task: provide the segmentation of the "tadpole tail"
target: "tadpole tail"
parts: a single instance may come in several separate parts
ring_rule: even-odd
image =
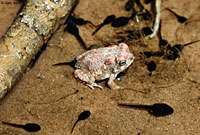
[[[52,66],[65,65],[70,65],[72,63],[70,62],[65,62],[61,63],[57,63],[52,65]]]
[[[184,44],[184,46],[188,46],[189,45],[200,41],[200,40],[195,40],[197,41],[193,41],[189,43]]]
[[[72,13],[78,4],[79,2],[79,0],[75,0],[75,1],[70,12],[71,13]]]
[[[77,6],[79,2],[79,0],[75,0],[75,1],[72,6],[71,10],[69,12],[69,17],[66,19],[65,23],[67,24],[71,18],[70,17],[71,13],[73,13],[73,12]],[[66,31],[66,28],[63,30]]]
[[[69,65],[73,68],[75,69],[75,65],[77,61],[75,58],[74,60],[73,60],[69,62],[65,62],[53,64],[52,66],[56,66],[65,65]]]
[[[72,133],[75,127],[79,120],[77,120],[73,126],[71,132]]]
[[[20,128],[24,128],[24,125],[15,124],[7,122],[2,122],[2,124],[3,124],[14,127]]]
[[[82,38],[81,39],[80,35],[77,35],[75,36],[80,43],[86,51],[87,50],[88,50],[87,46],[86,45]]]
[[[179,15],[170,9],[168,8],[165,9],[167,10],[173,14],[177,17],[180,17],[180,15]]]
[[[152,56],[158,56],[159,57],[164,55],[164,52],[143,52],[144,55],[148,58]]]
[[[146,105],[137,105],[123,104],[118,104],[118,106],[123,107],[129,108],[133,108],[146,109],[152,109],[152,106]]]
[[[93,35],[95,35],[103,26],[101,23],[92,34]]]
[[[90,21],[88,21],[86,22],[92,25],[92,26],[97,27],[97,26]]]

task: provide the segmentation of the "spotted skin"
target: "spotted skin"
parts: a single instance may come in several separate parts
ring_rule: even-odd
[[[114,81],[117,75],[118,74],[123,71],[129,66],[131,65],[134,59],[134,58],[133,54],[129,51],[128,45],[124,43],[120,43],[119,45],[113,45],[108,47],[104,47],[96,49],[90,50],[76,57],[77,62],[75,66],[76,69],[74,73],[75,77],[76,78],[86,83],[90,88],[94,89],[94,85],[96,87],[102,88],[102,86],[96,84],[94,80],[103,80],[109,78],[108,84],[111,89],[117,89],[120,87],[116,85]]]

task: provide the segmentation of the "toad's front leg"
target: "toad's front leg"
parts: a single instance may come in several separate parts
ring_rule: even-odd
[[[96,87],[98,87],[102,89],[103,89],[103,87],[99,85],[98,86],[95,82],[95,79],[93,75],[89,72],[83,71],[79,69],[76,69],[74,73],[75,78],[79,79],[84,82],[86,82],[88,86],[92,89],[94,89],[94,85]]]
[[[116,77],[114,76],[116,75],[112,74],[111,75],[108,81],[108,84],[111,89],[119,89],[120,87],[116,85],[114,81]]]

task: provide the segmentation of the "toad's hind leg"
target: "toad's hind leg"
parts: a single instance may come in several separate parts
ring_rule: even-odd
[[[94,89],[94,85],[96,87],[102,88],[100,89],[103,89],[102,86],[98,85],[95,83],[95,79],[93,75],[89,72],[84,71],[77,69],[76,69],[74,73],[75,77],[75,78],[79,79],[84,82],[86,82],[88,86],[92,89]]]

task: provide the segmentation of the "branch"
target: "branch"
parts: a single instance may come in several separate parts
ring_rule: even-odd
[[[27,66],[41,48],[43,44],[45,44],[51,36],[66,19],[70,13],[71,10],[76,0],[27,0],[27,1],[21,13],[19,13],[16,19],[0,43],[0,99],[4,97],[4,96],[15,84],[20,78],[25,70]]]

